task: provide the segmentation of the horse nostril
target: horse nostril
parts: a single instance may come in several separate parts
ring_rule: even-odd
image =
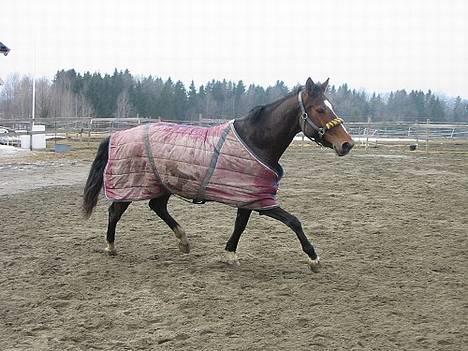
[[[353,142],[344,142],[342,145],[342,151],[345,155],[346,154],[353,148],[354,144]]]

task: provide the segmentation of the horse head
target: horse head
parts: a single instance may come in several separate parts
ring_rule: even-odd
[[[305,89],[298,93],[298,98],[302,113],[299,122],[301,129],[306,136],[321,145],[334,149],[338,156],[343,156],[349,153],[354,145],[352,138],[343,125],[343,119],[339,118],[335,112],[333,106],[325,94],[329,80],[328,78],[324,83],[314,83],[311,78],[308,78]]]

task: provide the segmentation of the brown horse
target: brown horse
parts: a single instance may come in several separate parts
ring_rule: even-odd
[[[328,80],[321,84],[316,84],[308,77],[305,87],[269,104],[255,108],[246,116],[233,121],[231,129],[248,152],[262,165],[273,171],[277,178],[271,191],[275,198],[278,182],[283,172],[279,160],[299,131],[318,144],[335,150],[337,156],[344,156],[351,150],[354,144],[350,135],[343,126],[343,120],[337,116],[325,94],[328,84]],[[278,220],[293,230],[297,236],[304,252],[308,255],[310,268],[314,271],[318,270],[320,262],[313,246],[304,233],[298,218],[284,210],[275,201],[271,206],[256,207],[251,202],[237,205],[238,209],[233,232],[226,245],[226,263],[239,265],[236,253],[237,245],[250,217],[252,210]],[[153,157],[149,147],[145,155],[149,160],[146,167],[150,164],[154,172],[154,179],[159,181],[160,192],[149,199],[149,206],[173,231],[179,241],[179,247],[182,252],[189,253],[190,247],[185,232],[168,212],[167,208],[168,200],[172,194],[181,194],[175,185],[164,182],[161,170]],[[84,191],[83,207],[85,216],[89,217],[97,203],[98,196],[103,186],[106,174],[106,166],[109,161],[109,143],[112,141],[108,138],[101,143],[91,169]],[[114,243],[116,226],[122,215],[134,199],[130,198],[112,202],[109,208],[109,217],[107,233],[107,252],[112,255],[117,254]],[[217,142],[210,165],[203,179],[199,181],[200,187],[206,186],[214,171],[213,167],[219,160],[222,143]],[[214,198],[200,196],[204,191],[197,191],[197,195],[182,195],[197,202],[205,200],[223,202],[233,205],[232,203]],[[203,128],[202,132],[209,132]]]

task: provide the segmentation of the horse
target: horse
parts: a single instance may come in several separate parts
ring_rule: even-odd
[[[202,159],[207,159],[203,167],[196,172],[196,162],[189,159],[194,152],[191,146],[186,146],[186,135],[182,134],[186,127],[174,124],[153,123],[124,131],[115,133],[101,142],[90,170],[83,194],[83,214],[88,219],[97,203],[101,189],[105,187],[106,195],[112,202],[108,210],[108,224],[106,236],[107,246],[104,250],[110,255],[116,255],[115,240],[116,225],[133,200],[149,200],[149,206],[170,228],[177,238],[180,252],[190,253],[190,245],[184,230],[168,211],[168,200],[173,195],[180,195],[197,203],[215,200],[238,208],[233,231],[225,246],[225,263],[236,266],[240,265],[236,252],[239,241],[253,211],[280,221],[295,233],[308,259],[308,265],[313,272],[319,271],[320,259],[315,249],[303,231],[301,221],[281,207],[276,199],[276,191],[283,172],[279,160],[299,131],[322,147],[333,149],[339,157],[348,154],[355,144],[343,124],[344,120],[338,117],[326,95],[329,78],[323,83],[315,83],[309,76],[305,85],[273,102],[253,109],[246,115],[219,127],[191,127],[189,139],[195,135],[204,152],[211,148],[214,155],[207,157],[204,153]],[[119,197],[116,192],[123,187],[115,186],[113,177],[117,177],[117,181],[134,178],[131,186]],[[238,143],[227,157],[222,153],[226,140]],[[182,145],[186,148],[179,152],[177,162],[161,165],[176,154],[174,150]],[[230,184],[216,188],[218,182],[209,182],[218,175]],[[127,158],[119,156],[111,157],[115,150],[128,152]],[[233,164],[236,171],[250,174],[226,173],[225,169]],[[234,200],[227,200],[229,191],[239,197]],[[126,170],[127,174],[114,174],[116,169]],[[249,164],[243,165],[237,154],[243,159],[248,159]],[[159,144],[155,147],[150,146],[150,138]],[[120,145],[118,139],[131,141]],[[170,135],[164,134],[168,131],[178,131]],[[137,134],[138,141],[128,133]],[[143,167],[144,171],[138,173],[138,167]],[[221,171],[215,167],[222,163]],[[247,186],[246,179],[253,180]],[[149,183],[142,187],[143,182]],[[183,191],[184,185],[188,191]]]

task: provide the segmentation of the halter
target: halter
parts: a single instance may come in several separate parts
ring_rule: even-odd
[[[311,121],[307,112],[304,105],[302,98],[302,89],[298,94],[298,99],[299,105],[301,109],[301,114],[299,118],[299,124],[301,129],[305,136],[306,136],[311,140],[315,142],[321,146],[323,146],[323,138],[326,132],[331,129],[344,123],[344,119],[337,117],[330,121],[326,123],[324,127],[319,127]],[[305,133],[305,128],[306,122],[315,132],[315,136],[310,136]]]

